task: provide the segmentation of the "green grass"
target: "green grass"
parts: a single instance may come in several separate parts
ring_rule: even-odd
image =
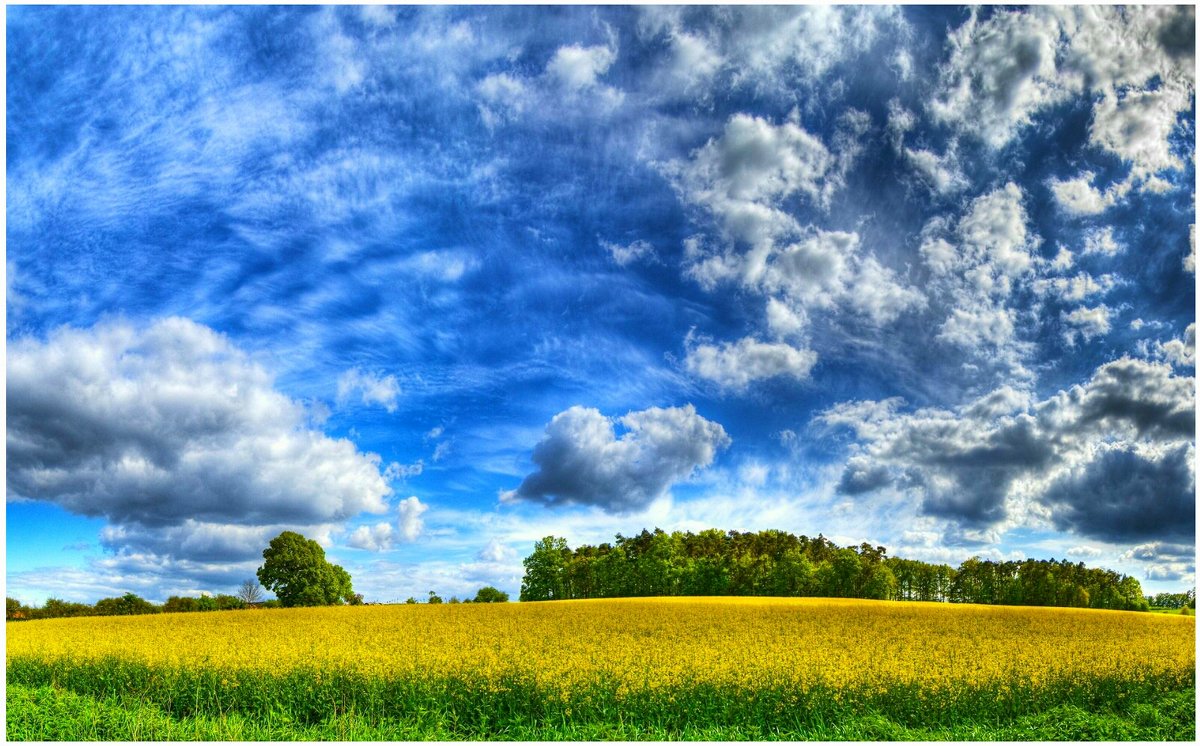
[[[283,675],[157,669],[121,661],[48,663],[17,658],[8,660],[7,735],[12,740],[908,740],[1195,740],[1195,675],[1179,680],[1061,682],[1040,688],[973,689],[935,697],[915,689],[896,689],[885,694],[841,696],[822,690],[805,693],[773,689],[738,691],[698,685],[656,692],[621,693],[614,682],[599,682],[564,699],[522,680],[507,680],[498,692],[475,682],[446,678],[382,680],[328,671],[298,671]]]

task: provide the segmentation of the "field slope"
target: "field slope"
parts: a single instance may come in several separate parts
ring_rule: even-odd
[[[521,739],[1001,739],[1194,739],[1195,618],[1126,612],[820,599],[668,598],[478,605],[348,607],[51,620],[7,624],[8,738],[21,739]]]

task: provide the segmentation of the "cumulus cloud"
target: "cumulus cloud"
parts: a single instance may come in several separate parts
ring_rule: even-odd
[[[397,409],[397,398],[400,393],[400,388],[394,375],[383,376],[374,372],[366,372],[356,368],[344,372],[339,378],[337,385],[337,398],[339,403],[345,403],[357,394],[364,405],[376,404],[383,407],[387,412],[392,413]]]
[[[1185,444],[1167,450],[1159,456],[1144,455],[1131,448],[1104,449],[1092,460],[1070,470],[1051,483],[1041,497],[1049,506],[1055,527],[1113,542],[1168,538],[1185,539],[1194,536],[1195,518],[1194,446]]]
[[[1051,181],[1050,185],[1059,207],[1069,214],[1077,216],[1087,216],[1100,214],[1114,203],[1117,195],[1113,192],[1102,192],[1092,184],[1096,175],[1089,171],[1073,179]]]
[[[355,529],[347,539],[347,544],[352,547],[372,551],[382,551],[391,548],[394,542],[395,530],[392,524],[384,522],[371,525],[363,525]]]
[[[80,515],[105,518],[110,524],[107,542],[146,545],[150,534],[171,538],[156,543],[154,549],[176,557],[191,550],[208,557],[224,553],[241,556],[279,526],[328,526],[364,512],[383,513],[389,489],[380,473],[378,456],[360,453],[350,441],[333,439],[307,428],[304,407],[275,390],[270,375],[218,333],[184,318],[166,318],[141,329],[118,321],[83,330],[62,327],[45,340],[13,339],[8,348],[7,486],[11,497],[51,502]]]
[[[819,78],[833,67],[868,51],[886,32],[901,33],[906,24],[896,8],[860,6],[743,6],[718,15],[680,7],[641,6],[638,32],[649,39],[662,34],[670,49],[663,73],[654,77],[656,84],[670,86],[667,94],[676,98],[719,76],[735,87],[745,87],[766,95],[785,95],[791,88]]]
[[[558,48],[546,67],[546,74],[568,89],[577,91],[595,86],[599,77],[606,73],[616,59],[616,51],[606,46],[595,46],[585,47],[578,45],[569,45]]]
[[[427,505],[421,503],[417,497],[412,496],[400,501],[398,506],[399,518],[398,525],[400,538],[406,541],[412,541],[419,537],[424,530],[424,523],[422,516],[428,509]]]
[[[350,546],[370,551],[383,551],[393,548],[397,542],[412,542],[421,536],[424,530],[424,522],[422,516],[429,508],[416,497],[412,496],[400,501],[397,506],[398,520],[394,523],[382,522],[371,525],[362,525],[355,529],[346,540]]]
[[[1005,387],[955,409],[924,408],[904,414],[899,400],[847,402],[828,409],[814,420],[823,427],[851,427],[859,441],[846,463],[838,489],[853,496],[891,486],[919,500],[922,511],[971,530],[1015,523],[1038,525],[1041,520],[1083,536],[1114,542],[1120,537],[1167,538],[1192,528],[1193,394],[1194,379],[1177,376],[1168,365],[1124,357],[1099,367],[1090,380],[1035,403],[1027,391]]]
[[[998,12],[986,21],[980,22],[977,10],[973,10],[969,19],[949,35],[950,58],[941,70],[938,95],[929,104],[935,119],[952,124],[997,148],[1007,143],[1038,109],[1061,99],[1065,94],[1059,82],[1055,62],[1059,30],[1031,13]]]
[[[1103,97],[1096,105],[1089,139],[1092,143],[1118,156],[1132,166],[1131,176],[1136,179],[1147,179],[1157,173],[1169,169],[1183,169],[1183,161],[1171,151],[1169,136],[1176,126],[1177,116],[1189,108],[1192,90],[1183,83],[1173,83],[1153,90],[1131,90],[1118,97],[1114,94]]]
[[[1194,7],[1180,6],[1080,7],[1036,7],[1021,11],[1000,11],[981,22],[977,11],[948,37],[949,58],[940,70],[938,90],[928,108],[936,119],[979,138],[996,149],[1006,144],[1042,110],[1078,94],[1089,93],[1095,96],[1089,141],[1131,164],[1126,190],[1136,181],[1144,188],[1157,190],[1170,186],[1155,175],[1163,171],[1182,168],[1183,163],[1170,151],[1169,138],[1181,113],[1187,112],[1194,87],[1193,72]],[[1063,182],[1055,190],[1058,201],[1069,211],[1095,215],[1121,193],[1099,194],[1087,178]]]
[[[524,479],[517,489],[503,494],[503,500],[526,500],[552,505],[579,504],[597,506],[612,512],[626,512],[644,507],[667,492],[672,484],[689,477],[695,470],[709,465],[717,453],[731,442],[721,425],[701,417],[691,404],[675,408],[651,408],[616,418],[605,417],[596,409],[575,406],[555,416],[547,426],[545,436],[534,449],[532,458],[538,469]],[[623,431],[618,437],[613,425],[620,425]]]
[[[692,153],[689,160],[661,166],[683,201],[712,217],[722,237],[714,242],[703,235],[690,237],[684,244],[684,272],[708,291],[729,282],[768,297],[763,325],[778,338],[798,334],[805,326],[812,310],[820,309],[880,325],[891,323],[907,310],[925,305],[924,295],[901,281],[896,272],[862,249],[860,236],[856,232],[830,231],[798,224],[791,211],[791,202],[799,198],[821,208],[827,205],[833,193],[842,186],[846,170],[860,148],[857,143],[867,129],[867,117],[853,110],[840,118],[833,149],[803,128],[795,112],[780,125],[742,113],[729,118],[723,133]],[[782,342],[763,342],[750,334],[736,343],[689,345],[686,364],[690,372],[739,391],[755,380],[784,375],[803,380],[817,360],[815,352]]]
[[[1069,344],[1073,342],[1075,332],[1080,333],[1085,341],[1107,334],[1111,329],[1111,310],[1104,304],[1094,307],[1079,307],[1068,313],[1063,314],[1063,320],[1073,328],[1068,330],[1065,333]]]
[[[1020,340],[1017,311],[1013,299],[1016,289],[1035,281],[1041,261],[1034,252],[1042,239],[1031,230],[1024,204],[1026,194],[1012,182],[974,198],[957,221],[943,216],[931,219],[922,230],[919,254],[932,275],[927,292],[936,313],[945,314],[934,338],[969,353],[977,360],[1006,370],[1006,375],[1025,378],[1030,376],[1022,361],[1030,346]]]
[[[1195,367],[1195,322],[1187,326],[1182,339],[1173,339],[1159,345],[1160,352],[1165,359],[1177,367]]]
[[[756,245],[795,229],[795,221],[779,204],[793,195],[805,196],[813,204],[824,205],[841,184],[835,157],[821,140],[804,129],[796,116],[777,125],[765,119],[745,114],[736,114],[728,120],[720,137],[711,139],[694,153],[688,162],[669,166],[679,194],[686,203],[703,208],[715,218],[724,233],[735,241]]]
[[[806,380],[817,359],[816,353],[806,349],[798,349],[786,343],[763,342],[748,337],[733,343],[724,343],[719,346],[708,344],[698,344],[688,348],[685,366],[691,374],[715,382],[722,387],[736,391],[743,391],[754,381],[778,377],[788,377],[801,381]]]

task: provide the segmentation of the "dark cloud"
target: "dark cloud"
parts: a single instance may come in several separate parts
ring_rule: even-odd
[[[1193,544],[1162,542],[1152,542],[1135,546],[1121,556],[1126,559],[1149,560],[1193,560],[1195,555],[1195,548]]]
[[[111,548],[132,546],[178,557],[244,557],[269,531],[282,526],[311,526],[345,520],[364,511],[381,512],[389,490],[379,473],[378,458],[360,453],[350,441],[333,439],[306,427],[303,407],[274,389],[269,375],[211,329],[184,319],[166,318],[142,330],[119,322],[87,330],[61,329],[46,341],[14,340],[8,347],[7,487],[10,495],[54,503],[76,514],[105,518],[111,523],[104,543]]]
[[[855,495],[871,492],[887,486],[892,483],[893,479],[888,467],[850,460],[837,486],[838,491],[844,494]]]
[[[1181,5],[1173,8],[1169,16],[1158,29],[1157,40],[1167,54],[1173,58],[1194,59],[1196,38],[1195,27],[1195,10],[1193,6]]]
[[[665,493],[672,484],[689,476],[696,469],[709,465],[717,453],[731,442],[721,425],[699,416],[691,404],[677,408],[654,408],[630,413],[616,420],[626,431],[618,438],[615,433],[613,420],[602,415],[598,410],[576,406],[555,416],[546,427],[546,436],[534,449],[532,459],[539,468],[505,497],[554,504],[576,504],[595,505],[614,512],[622,512],[643,507]]]
[[[1100,368],[1079,399],[1080,425],[1102,427],[1112,424],[1125,423],[1133,425],[1140,435],[1168,439],[1190,438],[1195,432],[1195,413],[1192,401],[1194,379],[1175,376],[1169,366],[1123,357]]]
[[[1191,474],[1185,452],[1194,427],[1193,378],[1176,376],[1169,365],[1125,358],[1100,366],[1090,381],[1029,407],[1027,398],[1005,386],[953,411],[926,409],[904,414],[889,406],[855,402],[837,406],[817,417],[821,423],[854,427],[864,446],[848,460],[838,487],[845,494],[862,494],[888,485],[887,474],[899,475],[898,483],[920,500],[924,513],[953,521],[966,529],[981,529],[996,525],[1010,515],[1009,504],[1013,483],[1024,478],[1054,485],[1035,498],[1051,507],[1058,527],[1110,541],[1181,537],[1192,526]],[[1171,447],[1166,458],[1150,462],[1132,453],[1136,443]],[[1068,472],[1069,466],[1087,460],[1089,452],[1102,447],[1109,451],[1081,473]]]
[[[1189,446],[1179,446],[1157,459],[1144,457],[1131,450],[1119,449],[1108,450],[1080,469],[1073,470],[1050,485],[1041,499],[1050,507],[1055,527],[1113,542],[1123,542],[1153,539],[1193,539],[1195,522],[1194,477],[1191,461],[1193,452]]]

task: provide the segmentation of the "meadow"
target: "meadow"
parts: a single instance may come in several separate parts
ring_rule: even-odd
[[[1195,617],[1100,610],[807,598],[653,598],[506,604],[337,607],[47,620],[7,624],[8,736],[10,740],[435,739],[723,739],[1193,740],[1195,733]]]

